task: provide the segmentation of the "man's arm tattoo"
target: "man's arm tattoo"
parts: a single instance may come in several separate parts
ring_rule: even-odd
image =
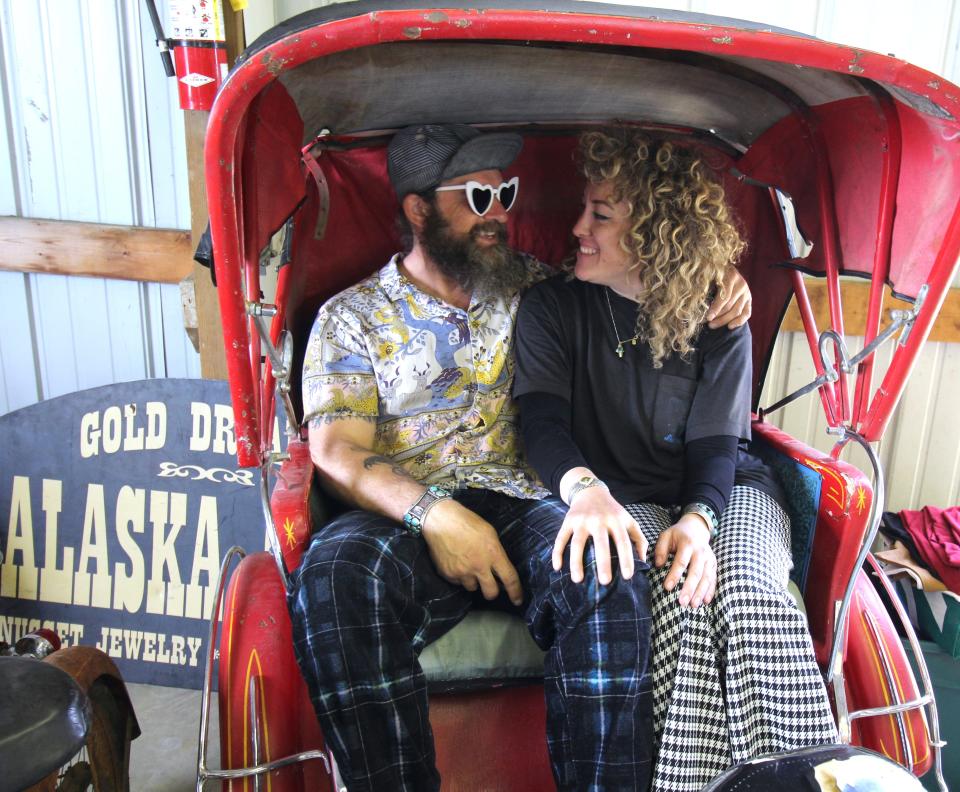
[[[408,479],[413,479],[407,470],[388,457],[383,455],[373,455],[363,459],[363,465],[366,470],[370,470],[377,465],[384,465],[388,466],[393,474]]]

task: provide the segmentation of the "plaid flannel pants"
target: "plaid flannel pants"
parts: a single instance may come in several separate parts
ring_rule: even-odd
[[[477,601],[477,596],[437,575],[425,542],[392,520],[357,510],[337,518],[315,536],[292,580],[288,599],[292,620],[295,651],[326,740],[338,763],[349,792],[429,792],[440,788],[429,719],[426,682],[418,660],[419,651],[457,624]],[[635,575],[628,582],[615,573],[611,585],[597,583],[592,544],[588,544],[585,580],[577,585],[570,580],[568,559],[559,573],[552,570],[551,551],[566,510],[560,500],[523,500],[488,491],[468,490],[457,493],[457,500],[493,525],[522,582],[525,597],[521,612],[535,641],[546,651],[545,673],[548,749],[559,790],[648,790],[653,742],[651,685],[647,667],[650,650],[649,584],[646,564],[637,559]]]

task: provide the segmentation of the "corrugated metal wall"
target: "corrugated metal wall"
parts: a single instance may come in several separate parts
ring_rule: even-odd
[[[5,123],[0,126],[0,214],[163,228],[190,228],[183,120],[176,103],[175,84],[164,76],[142,0],[4,0],[0,5],[0,81]],[[199,358],[184,332],[177,286],[74,277],[0,272],[0,290],[8,307],[0,313],[0,413],[82,388],[148,377],[199,376]]]
[[[0,7],[0,40],[5,124],[0,129],[0,214],[182,228],[190,227],[182,119],[177,109],[174,83],[163,76],[141,0],[5,0]],[[177,289],[169,286],[0,272],[0,286],[9,306],[0,315],[0,413],[78,388],[148,376],[199,376],[198,358],[183,333]],[[897,55],[960,83],[960,0],[925,0],[921,7],[894,0],[797,0],[791,4],[751,0],[687,0],[658,3],[663,7],[750,19]],[[960,378],[960,344],[930,344],[923,354],[882,446],[891,509],[960,503],[960,412],[953,407]],[[762,404],[766,404],[814,378],[803,336],[784,335],[774,355]],[[775,422],[800,439],[827,451],[831,446],[816,399],[809,397],[775,418]],[[276,22],[307,9],[329,4],[320,0],[265,0],[251,3],[244,17],[249,41]],[[859,339],[848,339],[852,351],[858,349]]]

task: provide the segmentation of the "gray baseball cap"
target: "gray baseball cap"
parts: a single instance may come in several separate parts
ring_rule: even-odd
[[[471,126],[460,124],[426,124],[406,127],[395,134],[387,149],[388,175],[400,200],[410,193],[419,193],[432,189],[444,181],[478,171],[490,169],[503,170],[512,163],[522,148],[522,137],[513,133],[482,133]]]

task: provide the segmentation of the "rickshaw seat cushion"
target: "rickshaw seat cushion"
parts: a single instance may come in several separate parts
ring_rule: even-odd
[[[419,658],[429,686],[433,689],[468,688],[475,685],[482,686],[488,681],[537,680],[543,677],[544,653],[532,639],[524,622],[518,615],[494,610],[474,609],[451,631],[425,648]]]
[[[532,639],[524,622],[518,615],[495,610],[475,609],[447,634],[425,648],[419,658],[431,692],[447,692],[486,687],[493,683],[524,682],[540,680],[543,676],[545,654]],[[800,611],[806,613],[801,593],[792,579],[788,585],[788,591],[795,600]]]
[[[421,664],[431,690],[461,690],[488,686],[493,683],[540,680],[543,676],[544,652],[536,645],[519,615],[491,609],[479,608],[470,612],[463,621],[437,641],[427,646],[420,655]],[[780,453],[763,441],[757,441],[752,448],[775,467],[787,494],[793,524],[795,574],[798,569],[805,575],[815,525],[820,483],[818,475],[812,470]],[[322,491],[303,443],[290,461],[285,464],[286,480],[291,483],[296,479],[300,486],[309,486],[309,520],[314,528],[325,524],[347,508]],[[799,581],[794,574],[789,589],[800,609],[804,610]],[[305,475],[297,478],[288,467],[305,467]],[[300,546],[297,561],[304,548]],[[798,554],[798,546],[805,549]]]

